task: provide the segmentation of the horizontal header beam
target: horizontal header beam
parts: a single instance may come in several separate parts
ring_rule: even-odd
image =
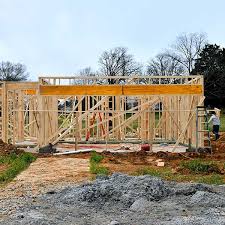
[[[26,95],[36,95],[37,94],[37,90],[35,89],[26,89],[24,90],[20,90]],[[17,91],[21,89],[19,89],[10,89],[10,91]],[[2,88],[0,88],[0,95],[2,95]]]
[[[171,85],[58,85],[54,86],[50,85],[40,85],[40,95],[53,96],[61,96],[65,95],[69,96],[76,95],[95,95],[104,96],[123,95],[127,96],[146,95],[203,95],[203,86],[198,84],[194,85],[176,85]]]

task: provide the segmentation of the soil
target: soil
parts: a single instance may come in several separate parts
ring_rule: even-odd
[[[8,144],[4,142],[0,139],[0,156],[3,156],[8,155],[12,153],[19,154],[23,152],[24,152],[24,151],[17,148],[13,145],[12,144]]]
[[[50,154],[42,155],[24,171],[20,174],[9,184],[1,188],[0,197],[0,224],[67,224],[100,224],[125,224],[182,224],[225,224],[224,218],[225,214],[225,199],[222,200],[222,206],[210,206],[204,207],[197,204],[192,211],[188,206],[184,205],[186,201],[196,201],[194,199],[207,197],[208,199],[221,198],[220,193],[215,196],[210,195],[211,191],[203,190],[199,193],[197,189],[191,194],[187,195],[181,191],[180,197],[174,198],[170,195],[160,198],[160,202],[157,200],[151,201],[143,199],[141,195],[133,199],[131,205],[112,205],[108,206],[111,200],[104,200],[104,205],[93,199],[93,205],[89,201],[76,199],[74,196],[90,187],[92,187],[92,182],[86,186],[84,185],[94,177],[89,172],[89,163],[90,153],[80,153],[80,154],[56,156],[51,156]],[[193,158],[201,158],[220,162],[224,162],[225,156],[225,152],[221,147],[221,141],[213,142],[213,155],[204,153],[199,154],[195,153],[150,153],[145,151],[125,153],[112,153],[105,151],[101,154],[105,156],[101,164],[109,169],[113,173],[121,172],[125,174],[133,174],[139,169],[148,166],[155,167],[155,161],[160,158],[164,161],[166,166],[176,170],[182,160],[189,160]],[[91,195],[95,196],[99,191],[102,192],[101,188],[98,184],[102,178],[97,181],[97,188],[95,184],[91,190]],[[104,181],[107,186],[105,194],[108,195],[114,182],[120,182],[115,179],[112,183],[106,184],[109,178]],[[147,210],[136,208],[147,203]],[[182,190],[189,187],[190,184],[182,184]],[[160,221],[162,214],[162,207],[165,214],[164,220]],[[198,214],[198,209],[208,213],[203,215]],[[121,179],[125,182],[131,178],[125,177]],[[183,210],[188,213],[186,217],[182,214]],[[216,213],[222,217],[213,218]],[[0,154],[8,154],[8,150]],[[143,215],[139,217],[139,213],[143,211]],[[69,220],[65,215],[72,216]],[[188,223],[187,217],[193,222]],[[6,170],[5,165],[0,170]],[[175,215],[174,219],[168,214]],[[15,151],[13,147],[6,147]],[[82,186],[76,186],[82,182]],[[173,214],[172,209],[177,213]],[[58,211],[60,216],[56,216]],[[29,215],[24,220],[25,215]],[[145,178],[152,184],[148,178]]]
[[[1,173],[7,170],[8,166],[9,165],[4,164],[0,164],[0,173]]]
[[[77,183],[86,181],[91,179],[91,176],[89,172],[89,163],[88,159],[75,158],[55,157],[48,157],[44,158],[39,158],[29,166],[26,170],[21,173],[10,183],[4,187],[3,186],[0,195],[0,200],[10,197],[14,197],[24,195],[31,193],[35,195],[52,188],[54,186],[63,186],[70,183]]]

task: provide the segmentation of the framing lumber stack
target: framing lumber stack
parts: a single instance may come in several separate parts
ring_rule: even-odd
[[[5,142],[18,143],[29,141],[36,143],[39,147],[47,145],[49,143],[55,144],[63,140],[67,140],[82,142],[135,142],[150,143],[159,141],[166,142],[172,141],[178,144],[188,144],[190,140],[193,146],[196,144],[196,107],[204,103],[203,76],[182,76],[162,77],[158,76],[110,77],[45,77],[40,77],[38,82],[4,82],[0,83],[1,105],[0,125],[1,137]],[[198,142],[202,147],[204,144],[203,135],[200,135]]]

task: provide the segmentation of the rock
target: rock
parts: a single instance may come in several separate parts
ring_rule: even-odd
[[[106,202],[110,202],[114,205],[114,201],[124,202],[126,206],[128,202],[132,204],[136,200],[140,198],[145,198],[148,200],[157,200],[161,199],[165,197],[170,193],[169,189],[165,186],[163,181],[159,178],[150,176],[149,175],[141,176],[134,177],[120,174],[114,174],[107,180],[98,179],[90,185],[84,186],[80,191],[78,195],[80,200],[89,202],[93,202],[100,201],[101,204],[104,204]]]
[[[4,214],[0,219],[0,224],[19,225],[55,225],[59,224],[68,225],[74,224],[79,225],[90,225],[94,224],[105,225],[137,225],[155,224],[162,225],[172,225],[176,224],[189,225],[225,225],[225,187],[221,186],[217,187],[210,185],[183,183],[164,181],[159,178],[148,175],[142,176],[129,176],[124,174],[116,173],[111,176],[105,177],[98,177],[96,180],[81,184],[70,184],[59,188],[49,189],[50,193],[46,191],[42,194],[36,196],[37,201],[32,203],[33,194],[31,193],[22,198],[0,199],[0,215]],[[52,189],[56,191],[51,193]]]
[[[120,225],[120,223],[118,221],[114,220],[112,221],[107,225]]]
[[[135,211],[142,211],[146,209],[149,205],[149,201],[147,201],[147,200],[143,198],[141,198],[137,199],[130,207],[130,210]]]
[[[214,193],[211,193],[203,191],[197,191],[190,199],[189,204],[192,205],[204,206],[207,205],[211,207],[224,207],[225,205],[225,197],[220,196]]]

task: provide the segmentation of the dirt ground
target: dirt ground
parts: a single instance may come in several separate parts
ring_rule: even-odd
[[[78,154],[73,154],[57,156],[43,155],[39,155],[36,161],[32,163],[28,168],[17,176],[12,182],[1,188],[0,197],[0,202],[3,206],[2,213],[0,209],[0,220],[7,218],[12,215],[17,215],[19,211],[24,209],[24,202],[34,205],[38,204],[38,197],[49,193],[55,195],[55,193],[62,193],[70,187],[73,187],[81,183],[86,183],[94,178],[94,176],[90,174],[89,167],[89,163],[90,153],[82,153]],[[104,157],[101,165],[109,169],[110,173],[116,173],[118,172],[130,175],[134,174],[139,169],[151,166],[151,168],[157,168],[156,163],[156,159],[162,159],[165,163],[165,167],[173,170],[176,174],[176,170],[182,160],[190,160],[194,158],[202,158],[207,160],[211,160],[219,162],[224,162],[225,156],[225,152],[222,147],[224,143],[221,141],[213,142],[213,155],[204,153],[200,154],[194,153],[162,153],[164,152],[153,153],[141,151],[137,152],[119,153],[112,153],[105,151],[101,153]],[[0,171],[6,169],[5,167],[1,167]],[[87,224],[82,222],[79,224]]]
[[[82,153],[78,154],[74,154],[61,156],[39,156],[37,160],[29,166],[29,168],[20,174],[11,182],[1,189],[0,195],[0,199],[2,199],[30,194],[35,195],[55,188],[59,189],[69,184],[74,184],[79,183],[93,179],[93,175],[90,174],[89,169],[89,163],[90,153]],[[202,158],[220,162],[224,162],[225,156],[225,144],[223,140],[221,141],[213,142],[213,155],[208,154],[182,153],[180,154],[174,153],[165,154],[161,152],[154,154],[143,152],[117,153],[103,152],[104,158],[101,164],[109,169],[110,173],[119,172],[131,175],[135,173],[139,169],[149,166],[157,168],[155,161],[160,158],[165,162],[165,166],[171,168],[175,173],[182,159],[183,160],[189,160],[193,158]],[[0,171],[6,170],[5,166],[0,167]]]
[[[62,156],[55,156],[39,157],[35,162],[30,165],[28,169],[19,174],[16,178],[2,189],[0,195],[0,199],[5,196],[20,195],[26,194],[26,192],[32,192],[32,194],[37,194],[53,188],[64,186],[69,183],[80,183],[89,180],[93,178],[89,171],[89,163],[90,153],[81,153],[79,154],[74,154]],[[129,174],[134,174],[139,169],[149,166],[157,168],[156,163],[156,159],[161,159],[165,162],[165,166],[172,168],[175,172],[181,160],[187,160],[200,157],[206,159],[218,161],[223,161],[225,158],[225,152],[216,150],[213,155],[207,154],[195,154],[191,153],[181,154],[168,154],[160,153],[154,154],[143,152],[117,153],[103,152],[104,158],[101,164],[109,169],[111,173],[118,172]],[[0,169],[1,171],[5,169],[4,167]]]
[[[89,172],[89,163],[88,159],[82,158],[60,157],[41,157],[31,164],[26,170],[21,173],[11,182],[5,186],[1,188],[0,196],[0,200],[11,197],[21,196],[30,194],[35,195],[55,188],[59,188],[71,183],[78,183],[86,181],[92,178]]]

